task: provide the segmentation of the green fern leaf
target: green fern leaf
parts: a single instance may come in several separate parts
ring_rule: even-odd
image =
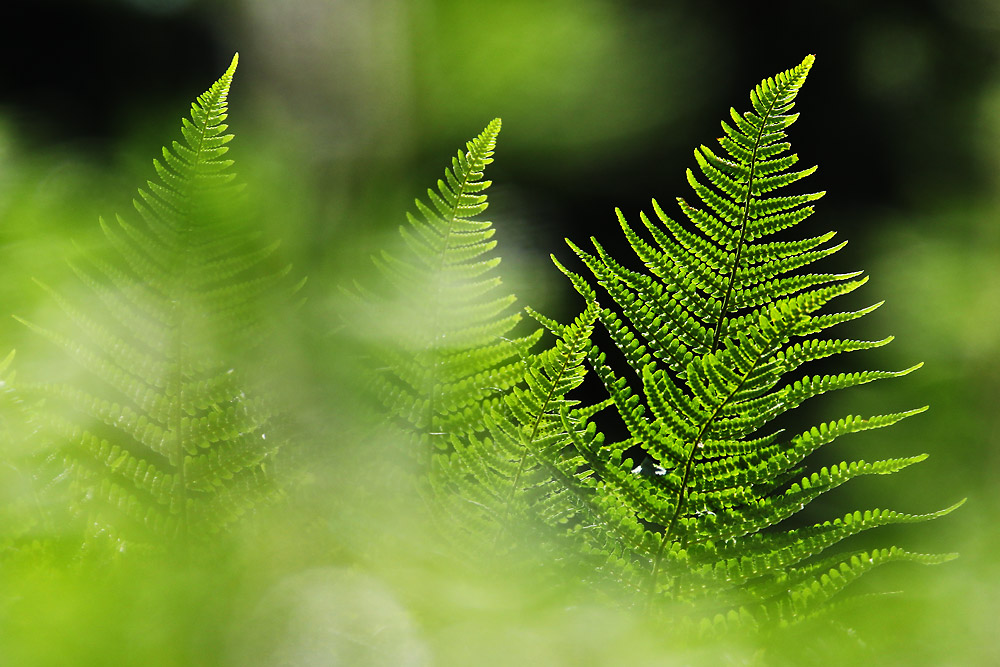
[[[396,416],[417,442],[416,456],[428,464],[434,451],[447,451],[453,437],[464,437],[485,431],[483,416],[499,403],[502,394],[523,380],[525,356],[542,332],[512,338],[511,334],[522,318],[513,308],[514,295],[495,295],[502,282],[495,272],[501,258],[492,256],[496,243],[491,223],[477,218],[488,206],[485,192],[492,182],[484,179],[485,168],[490,165],[501,123],[497,118],[459,152],[434,189],[428,189],[426,202],[416,199],[416,213],[407,214],[408,225],[399,227],[406,251],[395,255],[386,251],[374,259],[389,288],[379,296],[368,292],[365,317],[382,329],[369,336],[384,342],[375,349],[375,392],[386,411]],[[385,329],[398,330],[399,336],[387,335]]]
[[[789,438],[764,431],[775,418],[820,394],[909,373],[920,365],[899,372],[867,371],[786,379],[804,363],[838,354],[881,346],[890,341],[803,338],[867,314],[880,304],[852,312],[823,314],[823,307],[867,282],[859,273],[800,272],[845,246],[826,246],[833,232],[801,240],[771,239],[808,218],[822,193],[785,194],[785,190],[816,170],[790,170],[798,161],[785,137],[794,120],[793,102],[814,61],[810,55],[799,66],[763,81],[750,93],[752,111],[729,114],[717,154],[704,145],[695,150],[696,169],[686,173],[697,203],[677,200],[684,219],[676,222],[654,201],[655,221],[642,213],[642,234],[618,212],[619,224],[645,271],[636,271],[615,259],[594,239],[592,253],[568,243],[622,314],[600,306],[595,290],[578,279],[571,281],[630,367],[620,375],[596,345],[586,355],[630,434],[622,441],[609,444],[591,421],[573,422],[563,410],[563,428],[588,472],[560,478],[568,493],[580,499],[572,532],[581,537],[616,571],[619,582],[636,587],[649,603],[664,598],[715,605],[725,599],[722,623],[766,617],[789,620],[813,613],[851,581],[878,564],[898,559],[934,564],[952,556],[917,555],[894,548],[827,556],[825,551],[851,535],[882,525],[920,521],[945,515],[959,505],[923,516],[876,510],[802,528],[775,528],[822,494],[860,475],[891,474],[927,457],[920,456],[872,462],[846,462],[805,475],[803,466],[808,455],[842,435],[891,425],[924,409],[863,418],[850,416]]]
[[[271,266],[276,245],[261,247],[238,215],[240,189],[226,154],[233,135],[226,133],[227,99],[237,63],[236,56],[223,76],[192,104],[190,117],[182,120],[181,139],[170,144],[154,162],[158,181],[149,180],[134,203],[142,221],[137,224],[121,218],[100,224],[112,257],[89,253],[71,267],[94,298],[81,302],[43,286],[65,315],[65,326],[25,324],[63,349],[84,368],[85,375],[78,382],[35,386],[48,403],[39,418],[54,442],[54,455],[69,472],[79,513],[85,516],[89,535],[108,535],[120,547],[130,543],[206,535],[219,531],[278,492],[268,470],[277,448],[269,402],[254,395],[252,383],[239,368],[241,353],[261,343],[260,297],[281,284],[289,268]]]

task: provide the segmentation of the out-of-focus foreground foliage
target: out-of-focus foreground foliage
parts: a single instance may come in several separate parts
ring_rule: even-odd
[[[468,2],[213,2],[123,0],[55,6],[67,23],[124,24],[134,51],[123,55],[141,71],[75,67],[73,33],[55,34],[52,47],[68,77],[87,80],[94,97],[49,81],[28,61],[14,77],[36,80],[23,97],[0,102],[0,311],[43,322],[56,317],[50,299],[34,282],[63,286],[72,278],[66,262],[99,241],[97,218],[131,210],[133,187],[151,176],[148,160],[171,135],[188,99],[216,76],[225,56],[238,49],[244,65],[232,96],[233,153],[264,237],[282,239],[281,256],[308,278],[306,305],[273,348],[282,372],[272,378],[294,417],[283,427],[304,445],[286,463],[305,490],[264,511],[251,527],[220,538],[211,561],[189,562],[174,554],[93,567],[68,550],[7,560],[0,570],[0,658],[11,664],[327,664],[331,646],[343,664],[674,664],[794,660],[828,663],[875,655],[879,664],[994,664],[999,577],[1000,411],[1000,223],[1000,77],[997,73],[1000,14],[986,1],[819,5],[825,20],[782,17],[774,43],[747,42],[746,17],[710,3],[504,2],[487,13]],[[366,278],[372,251],[391,245],[413,196],[438,177],[443,158],[494,115],[505,118],[490,197],[507,287],[536,308],[569,313],[571,294],[545,259],[564,234],[579,238],[613,224],[613,205],[628,213],[678,191],[689,148],[714,136],[718,116],[748,83],[809,53],[819,55],[796,146],[829,194],[816,218],[841,231],[887,304],[853,334],[869,338],[897,335],[877,365],[900,368],[925,360],[925,369],[903,380],[827,403],[812,423],[844,414],[931,404],[931,411],[891,429],[846,439],[836,459],[931,453],[931,461],[901,476],[839,491],[835,506],[886,506],[926,513],[967,494],[968,505],[932,530],[898,537],[916,551],[960,551],[961,559],[930,571],[903,566],[882,572],[872,588],[904,593],[844,610],[836,639],[733,639],[731,645],[666,642],[655,620],[605,604],[605,592],[553,591],[501,565],[487,581],[437,554],[410,550],[428,530],[398,487],[388,443],[360,429],[354,380],[346,352],[329,344],[341,323],[337,286]],[[0,521],[10,530],[32,498],[18,481],[45,451],[13,401],[5,402]],[[0,318],[0,351],[15,349],[18,380],[73,374],[63,355],[11,318]],[[135,37],[186,24],[202,26],[189,51],[192,72],[170,86],[127,87],[131,80],[164,81],[179,68],[167,49],[154,53]]]

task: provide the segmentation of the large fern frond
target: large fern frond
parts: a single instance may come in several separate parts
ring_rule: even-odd
[[[233,135],[226,133],[227,99],[237,63],[236,56],[223,76],[192,104],[190,118],[183,118],[180,139],[171,143],[153,163],[159,180],[150,180],[133,203],[142,220],[137,224],[120,217],[100,224],[111,256],[87,252],[72,268],[86,288],[80,300],[43,286],[66,316],[62,327],[24,323],[65,350],[84,370],[79,381],[37,387],[48,402],[41,419],[54,443],[54,455],[70,471],[80,512],[87,517],[90,533],[106,533],[121,543],[211,533],[224,527],[276,492],[268,471],[277,444],[268,427],[272,416],[268,401],[255,394],[240,364],[247,360],[243,353],[261,341],[260,298],[285,277],[289,268],[272,266],[274,246],[261,247],[237,215],[239,187],[226,154]]]
[[[875,510],[804,528],[774,528],[825,492],[861,475],[891,474],[926,458],[919,456],[870,462],[858,461],[806,473],[805,458],[843,434],[888,426],[923,409],[868,417],[851,416],[790,437],[765,429],[776,417],[820,394],[908,373],[914,369],[788,377],[806,362],[841,353],[877,347],[889,342],[810,338],[834,325],[861,317],[879,305],[841,313],[824,313],[826,304],[866,283],[858,274],[798,271],[844,247],[829,244],[832,232],[800,240],[777,234],[807,219],[823,193],[787,194],[785,190],[816,169],[792,170],[798,161],[785,137],[794,120],[793,102],[814,61],[810,55],[798,66],[762,82],[750,92],[751,110],[722,123],[721,152],[702,146],[695,151],[697,169],[686,172],[697,203],[677,199],[683,220],[673,220],[654,202],[655,221],[643,213],[636,228],[618,211],[619,224],[645,270],[633,270],[614,258],[594,239],[592,253],[569,243],[622,314],[598,307],[599,319],[629,368],[619,374],[605,353],[594,347],[588,357],[629,431],[626,439],[608,444],[591,422],[585,429],[566,420],[565,427],[591,472],[572,482],[594,490],[580,510],[595,550],[617,565],[622,580],[639,588],[648,600],[724,601],[722,609],[742,608],[753,616],[801,617],[872,566],[891,560],[939,562],[953,556],[913,554],[897,549],[827,555],[829,549],[848,536],[879,525],[919,521],[943,515],[958,506],[921,516]],[[575,285],[592,310],[599,302],[589,286]]]

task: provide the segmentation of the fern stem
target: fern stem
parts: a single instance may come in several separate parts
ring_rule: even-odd
[[[750,160],[750,167],[740,219],[740,233],[735,256],[727,278],[726,292],[721,304],[717,323],[713,333],[713,338],[708,355],[713,354],[720,349],[726,316],[732,298],[740,263],[746,243],[755,174],[758,167],[758,156],[767,124],[779,101],[784,98],[782,94],[774,94],[765,112],[761,114]],[[654,557],[651,572],[649,598],[650,602],[655,594],[660,565],[667,542],[684,507],[687,486],[698,445],[722,408],[742,387],[763,356],[763,349],[728,397],[719,403],[702,425],[691,446],[685,462],[676,504],[670,519],[663,532],[660,545]],[[788,88],[796,85],[797,79],[789,79]]]
[[[651,575],[649,598],[651,600],[655,593],[660,563],[669,537],[684,507],[685,493],[692,468],[695,455],[698,449],[698,444],[703,441],[704,435],[719,413],[729,400],[741,390],[762,359],[766,356],[768,350],[762,349],[737,384],[724,399],[720,401],[713,411],[703,422],[686,458],[684,469],[678,493],[676,506],[669,521],[662,534],[662,541],[654,559]]]
[[[727,279],[727,285],[726,292],[720,307],[718,322],[714,331],[710,354],[718,350],[729,304],[731,299],[741,258],[743,253],[750,215],[749,211],[753,189],[754,178],[758,163],[757,156],[768,119],[781,96],[775,94],[766,114],[762,115],[750,162],[750,171],[747,182],[746,195],[741,214],[740,227],[740,236],[737,244],[735,257]]]
[[[175,484],[180,504],[180,522],[179,531],[182,538],[189,534],[191,517],[189,509],[186,440],[189,436],[185,428],[185,403],[187,399],[185,388],[185,315],[184,305],[189,297],[187,280],[190,270],[190,253],[182,251],[180,255],[181,260],[172,272],[173,284],[171,289],[176,290],[170,314],[173,333],[174,370],[172,380],[175,392],[173,403],[171,407],[170,430],[174,435],[174,449],[177,460],[177,480]],[[225,85],[218,89],[212,89],[216,97],[199,100],[204,114],[198,128],[197,144],[193,146],[194,156],[191,163],[195,175],[190,182],[191,192],[185,193],[188,201],[192,202],[192,209],[182,216],[177,247],[189,250],[189,237],[193,230],[193,219],[198,200],[194,198],[200,185],[197,179],[199,168],[206,162],[204,155],[213,117],[212,113],[220,103],[224,106],[237,58],[235,56],[228,72],[220,81],[225,81]]]
[[[435,337],[431,342],[429,348],[430,355],[429,364],[434,371],[440,364],[440,356],[437,352],[437,335],[442,309],[442,286],[440,281],[435,281],[434,307],[430,330]],[[427,406],[425,412],[425,422],[427,426],[428,445],[427,454],[429,464],[435,448],[431,443],[432,437],[436,435],[443,435],[435,425],[437,414],[435,403],[438,397],[439,383],[434,383],[430,388]],[[471,175],[477,171],[471,165],[461,176],[455,204],[447,221],[447,231],[446,238],[450,241],[456,222],[459,218],[459,203],[466,194],[466,189],[470,181]],[[450,243],[446,241],[436,259],[436,263],[431,274],[435,276],[440,275],[443,269],[448,248]],[[488,155],[489,149],[488,144],[484,153]],[[430,377],[434,377],[434,373],[430,373]],[[466,153],[467,158],[471,150]]]
[[[570,356],[566,355],[555,379],[551,384],[550,388],[533,423],[530,435],[522,445],[522,452],[517,471],[512,482],[510,492],[506,501],[503,518],[494,541],[494,550],[498,546],[510,516],[511,507],[519,486],[520,481],[525,465],[530,454],[530,447],[537,435],[540,424],[545,412],[545,408],[549,405],[564,374],[570,363]]]
[[[758,165],[757,157],[767,121],[781,96],[776,94],[771,101],[766,114],[762,115],[751,158],[751,163],[740,220],[740,235],[736,249],[736,254],[728,275],[726,292],[722,302],[709,354],[713,353],[719,349],[727,312],[732,296],[740,261],[744,250],[750,214],[750,208],[755,172]],[[728,399],[722,401],[705,421],[690,448],[690,452],[686,459],[675,509],[662,535],[660,545],[653,559],[648,601],[651,601],[655,594],[661,560],[669,537],[683,509],[687,484],[690,474],[695,453],[706,431]],[[749,376],[748,371],[730,397],[738,391]]]
[[[695,453],[706,431],[718,413],[728,400],[722,401],[704,423],[691,446],[691,450],[686,460],[683,474],[674,511],[661,537],[660,545],[654,557],[651,573],[651,579],[647,601],[651,602],[655,595],[660,565],[664,551],[670,535],[682,511],[685,498],[685,491],[690,474]],[[739,386],[729,396],[735,394],[749,375],[749,371],[744,377]]]

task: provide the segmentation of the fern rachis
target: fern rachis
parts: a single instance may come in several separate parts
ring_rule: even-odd
[[[790,172],[798,157],[787,153],[786,130],[798,117],[789,111],[813,61],[809,56],[801,65],[761,83],[751,93],[752,110],[723,123],[722,157],[703,146],[694,152],[700,176],[688,169],[687,179],[704,209],[677,199],[686,223],[675,222],[653,201],[656,223],[643,214],[640,221],[653,242],[647,241],[617,212],[624,235],[648,272],[635,271],[618,262],[593,238],[594,253],[568,243],[625,316],[600,307],[600,321],[631,369],[620,377],[596,346],[587,356],[629,431],[627,440],[607,444],[592,426],[573,436],[573,444],[590,466],[599,488],[589,523],[605,526],[594,547],[620,563],[624,579],[643,580],[647,604],[662,596],[692,600],[743,587],[734,604],[787,619],[829,597],[868,566],[857,560],[938,562],[952,557],[911,554],[894,548],[866,554],[850,552],[817,561],[814,555],[844,539],[843,526],[771,532],[761,531],[791,516],[820,494],[859,475],[891,473],[922,460],[924,456],[842,464],[792,482],[803,458],[842,434],[890,425],[923,409],[866,418],[848,417],[780,443],[779,434],[760,432],[771,420],[818,394],[908,373],[920,365],[898,372],[871,371],[804,378],[782,385],[782,378],[806,362],[839,353],[876,347],[887,342],[808,338],[830,327],[865,315],[880,304],[852,312],[821,314],[823,306],[867,282],[856,273],[792,273],[839,250],[844,244],[823,248],[833,233],[801,240],[760,241],[807,219],[821,193],[773,197],[771,193],[814,173],[816,167]],[[934,518],[955,507],[921,517],[892,513],[852,520],[851,533],[877,525]],[[644,476],[625,455],[640,449],[662,473]],[[573,282],[591,308],[599,305],[594,292]],[[618,545],[627,545],[625,561],[617,560]],[[784,578],[789,585],[766,584]]]

